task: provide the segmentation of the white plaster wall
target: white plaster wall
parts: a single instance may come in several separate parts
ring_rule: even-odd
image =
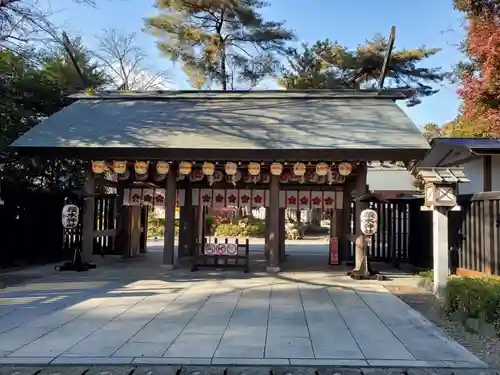
[[[500,155],[493,155],[492,158],[492,191],[500,191]]]
[[[468,183],[459,184],[458,193],[461,194],[469,194],[481,192],[483,191],[483,163],[481,158],[470,161],[460,166],[464,168],[464,173],[471,181]],[[498,169],[498,173],[497,181],[500,177],[500,158],[497,162]],[[492,190],[496,190],[494,186],[492,186]],[[499,183],[499,188],[500,186],[500,180]]]

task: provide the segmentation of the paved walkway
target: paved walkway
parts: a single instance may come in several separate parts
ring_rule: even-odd
[[[338,273],[324,272],[283,273],[277,276],[231,272],[195,272],[162,270],[158,265],[160,253],[151,252],[147,260],[125,261],[84,273],[51,273],[44,278],[33,283],[0,290],[0,364],[117,364],[134,363],[138,364],[289,365],[314,365],[408,367],[479,367],[486,366],[474,356],[376,282],[355,282]]]

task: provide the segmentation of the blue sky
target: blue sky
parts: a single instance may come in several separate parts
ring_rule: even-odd
[[[456,47],[463,35],[460,15],[452,10],[452,0],[422,0],[416,3],[398,0],[269,0],[273,4],[264,11],[264,16],[271,20],[285,20],[287,27],[293,29],[299,40],[312,43],[319,39],[337,40],[341,43],[353,48],[376,33],[389,34],[391,25],[396,26],[396,48],[413,48],[421,45],[442,48],[442,52],[427,61],[427,66],[440,66],[448,70],[462,58]],[[144,18],[155,14],[154,0],[96,0],[98,6],[94,8],[76,4],[69,0],[52,0],[51,7],[54,12],[52,19],[56,24],[61,25],[71,34],[82,36],[85,43],[91,48],[96,44],[95,38],[104,28],[113,28],[125,32],[137,32],[142,49],[150,56],[150,64],[159,69],[171,69],[173,83],[180,89],[190,88],[180,66],[172,66],[168,59],[160,55],[155,46],[155,39],[142,31]],[[446,83],[439,93],[427,99],[421,104],[413,108],[401,107],[419,127],[428,122],[443,123],[453,119],[456,115],[459,102],[456,93],[456,88]]]

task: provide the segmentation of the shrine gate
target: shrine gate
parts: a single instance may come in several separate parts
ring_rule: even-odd
[[[352,239],[349,233],[351,199],[357,200],[356,215],[365,207],[367,162],[375,160],[408,162],[421,158],[430,147],[416,126],[395,103],[412,93],[390,90],[346,90],[280,91],[178,91],[139,92],[123,91],[108,91],[73,95],[75,102],[31,129],[10,146],[16,151],[34,157],[88,159],[87,177],[83,190],[83,253],[86,258],[91,258],[94,236],[94,199],[98,186],[116,187],[120,200],[118,205],[124,208],[115,233],[117,237],[128,234],[134,227],[127,218],[141,214],[132,208],[143,203],[162,205],[165,210],[164,267],[175,267],[179,255],[191,255],[204,233],[200,231],[204,207],[245,206],[252,208],[266,207],[266,234],[267,266],[269,271],[279,271],[284,252],[284,208],[332,210],[332,237],[338,239],[340,262],[348,258],[348,241],[354,240],[357,263],[364,248],[364,238],[357,223]],[[181,208],[181,230],[177,253],[174,244],[174,222],[176,206]]]

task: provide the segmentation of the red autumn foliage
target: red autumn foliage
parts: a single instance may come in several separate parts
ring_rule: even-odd
[[[460,126],[464,132],[470,135],[483,136],[500,136],[500,8],[495,0],[467,0],[455,2],[455,6],[466,14],[467,28],[467,37],[464,47],[464,51],[471,62],[468,69],[462,72],[461,77],[462,88],[456,92],[463,100],[461,111]]]

